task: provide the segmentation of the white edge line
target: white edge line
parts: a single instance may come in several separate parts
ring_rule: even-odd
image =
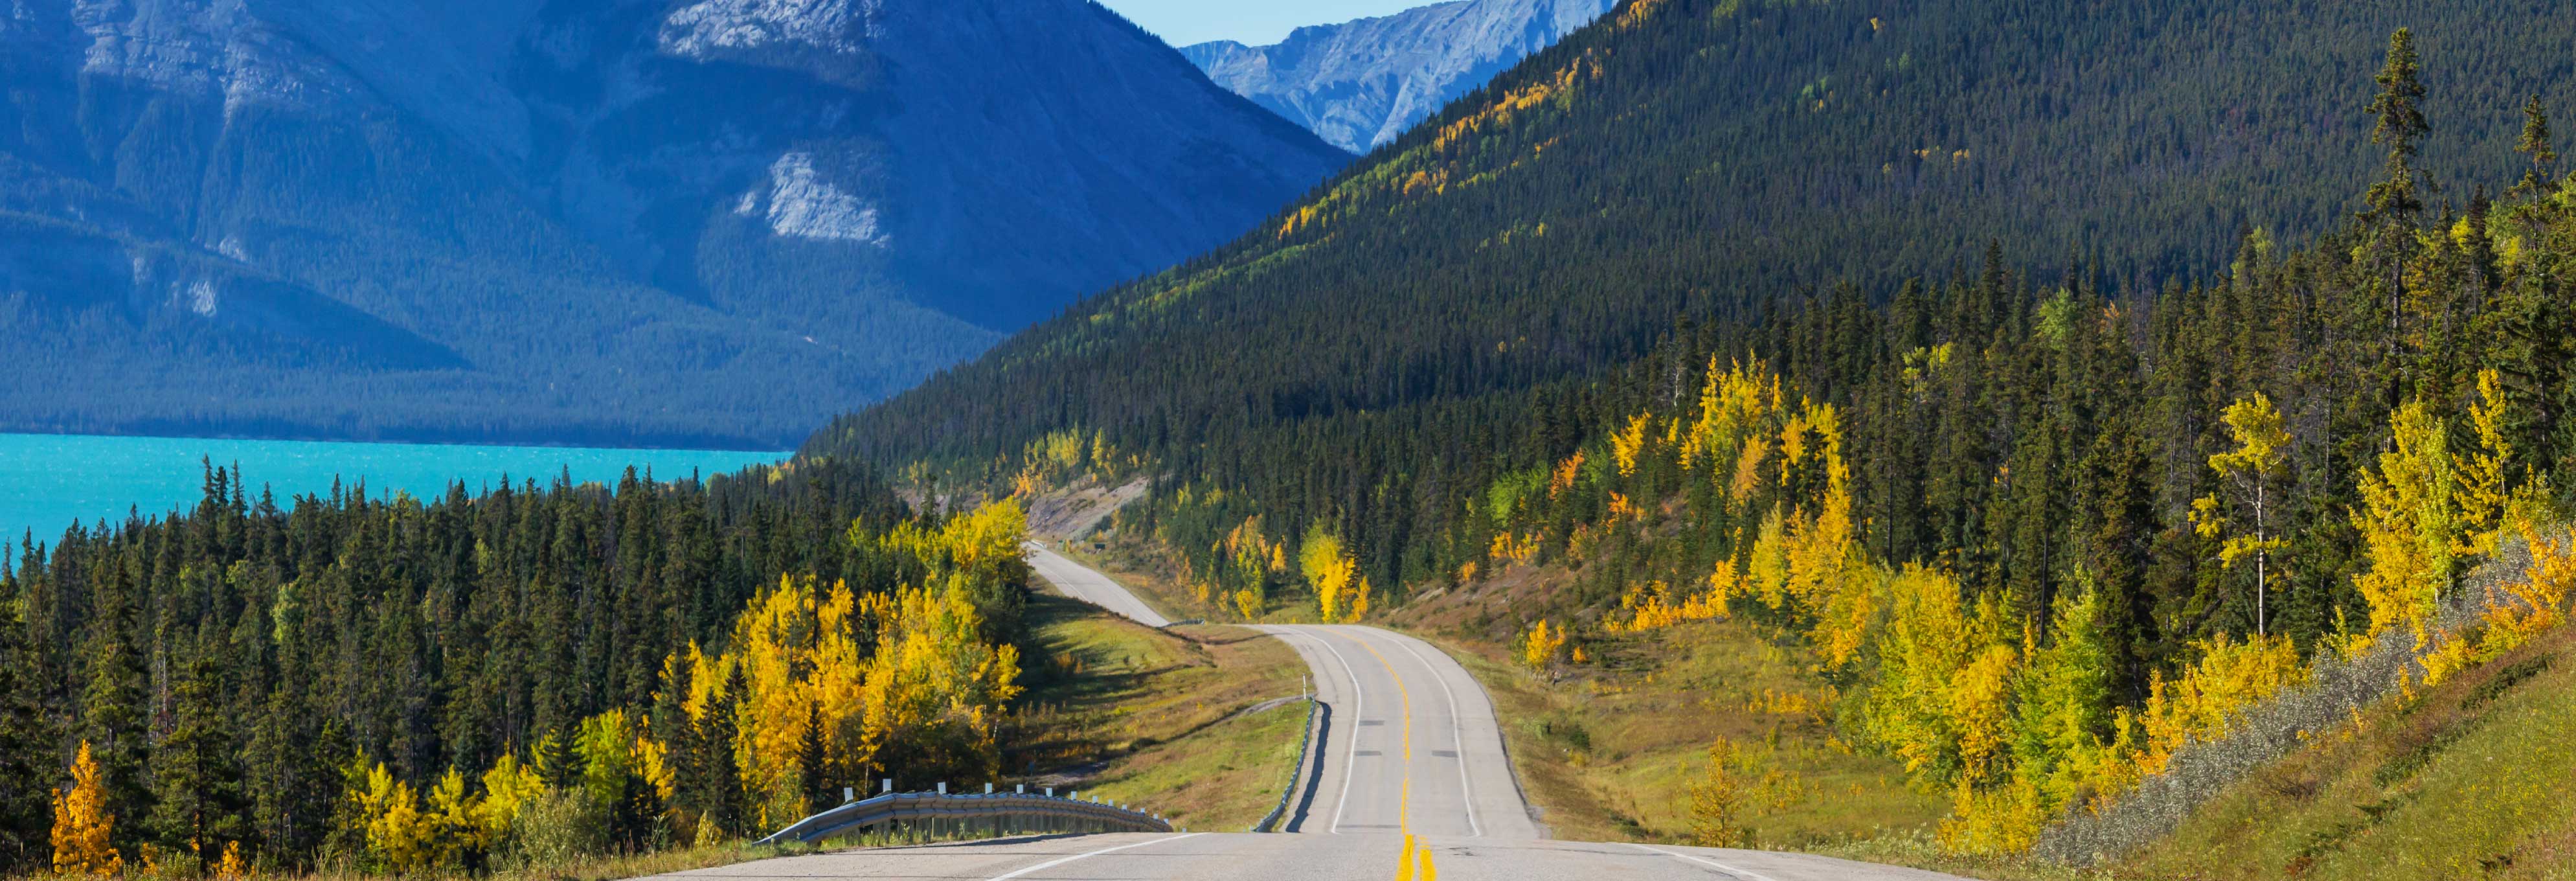
[[[1358,728],[1365,714],[1365,693],[1357,680],[1353,665],[1318,631],[1307,628],[1299,628],[1299,632],[1308,636],[1334,656],[1343,667],[1352,684],[1354,705],[1349,741],[1346,746],[1345,777],[1338,798],[1331,833],[1339,835],[1355,769]]]
[[[1410,641],[1399,636],[1393,641],[1420,662],[1442,686],[1452,713],[1453,749],[1458,755],[1457,759],[1462,787],[1462,795],[1471,832],[1471,837],[1481,837],[1482,833],[1476,820],[1472,786],[1468,775],[1461,731],[1463,723],[1455,693],[1444,674],[1424,656],[1410,645]]]
[[[989,881],[1005,881],[1039,871],[1099,855],[1194,837],[1206,833],[1186,833],[1180,835],[1110,847],[1086,853],[1065,857],[1020,869],[1003,875],[996,876]]]
[[[1671,857],[1712,867],[1732,875],[1740,876],[1758,881],[1776,881],[1761,874],[1681,853],[1630,843],[1629,846],[1651,853]]]

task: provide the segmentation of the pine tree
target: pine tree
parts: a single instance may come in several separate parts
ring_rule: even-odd
[[[0,782],[0,816],[0,872],[18,871],[43,863],[48,842],[49,813],[42,782],[53,777],[59,768],[52,726],[43,707],[39,684],[31,678],[33,658],[27,644],[25,627],[14,612],[0,605]]]
[[[80,735],[95,753],[105,813],[120,817],[144,817],[150,814],[151,794],[146,784],[146,679],[141,659],[129,639],[133,610],[126,604],[121,574],[111,575],[101,594],[101,616],[94,622],[87,690],[83,693]],[[132,837],[132,829],[119,834]]]
[[[2381,180],[2370,187],[2363,219],[2374,229],[2373,259],[2380,272],[2387,328],[2383,354],[2386,405],[2393,408],[2399,398],[2402,379],[2396,361],[2405,332],[2405,262],[2414,249],[2418,216],[2424,207],[2414,163],[2423,138],[2430,130],[2420,104],[2426,92],[2421,82],[2421,67],[2411,30],[2402,28],[2391,34],[2385,66],[2375,79],[2381,89],[2365,110],[2376,119],[2371,143],[2387,146],[2388,154]]]
[[[698,778],[706,788],[700,796],[704,809],[698,843],[741,837],[750,831],[746,824],[746,799],[740,764],[734,746],[739,736],[738,701],[746,686],[738,664],[729,669],[726,687],[712,700],[698,724],[698,740],[703,746],[700,755],[702,765]]]
[[[2525,106],[2526,124],[2514,150],[2529,157],[2532,165],[2515,191],[2517,195],[2525,195],[2539,192],[2555,184],[2558,155],[2554,150],[2546,107],[2539,95],[2532,95]]]
[[[339,790],[339,774],[334,770],[350,758],[335,725],[326,730],[318,730],[296,684],[284,683],[270,695],[246,750],[246,788],[252,796],[252,816],[257,836],[267,854],[291,866],[300,865],[320,848],[329,829],[333,799]]]
[[[192,854],[202,865],[218,860],[225,844],[240,841],[244,833],[242,773],[227,721],[216,699],[220,686],[214,664],[202,658],[188,664],[173,692],[173,727],[154,754],[156,806],[150,822],[164,852]]]

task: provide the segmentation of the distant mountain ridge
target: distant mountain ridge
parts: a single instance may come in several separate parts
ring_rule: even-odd
[[[1088,0],[22,0],[0,12],[0,254],[0,352],[17,353],[27,380],[0,390],[0,428],[112,432],[179,431],[337,437],[781,445],[835,413],[900,390],[1093,290],[1160,269],[1237,236],[1350,157],[1208,81],[1161,42]]]
[[[1591,22],[1616,5],[1616,0],[1457,0],[1408,10],[1394,15],[1297,29],[1282,43],[1254,48],[1232,40],[1195,44],[1180,50],[1215,81],[1306,127],[1343,149],[1364,153],[1403,134],[1409,128],[1528,56]]]

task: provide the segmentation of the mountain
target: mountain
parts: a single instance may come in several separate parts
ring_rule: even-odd
[[[1179,55],[1100,6],[1077,0],[466,0],[26,0],[0,15],[0,223],[19,231],[0,240],[0,339],[24,378],[0,391],[0,428],[41,430],[230,432],[338,437],[779,445],[834,413],[893,393],[1106,285],[1152,272],[1229,239],[1348,160],[1347,155],[1208,82]]]
[[[1587,24],[1615,5],[1615,0],[1464,0],[1421,7],[1389,16],[1299,28],[1281,43],[1256,48],[1229,40],[1184,46],[1181,51],[1214,81],[1311,130],[1346,150],[1362,154],[1395,139],[1416,123],[1528,56]]]
[[[2035,279],[2088,278],[2111,290],[2150,292],[2222,270],[2248,228],[2291,242],[2340,228],[2383,163],[2363,109],[2387,31],[2409,21],[2423,34],[2435,129],[2420,159],[2454,201],[2513,180],[2520,104],[2531,94],[2576,107],[2576,84],[2526,37],[2576,31],[2576,14],[2536,0],[2466,7],[2428,2],[2273,11],[2211,1],[2164,3],[2153,13],[1946,0],[1896,13],[1784,1],[1640,0],[1539,53],[1405,134],[1245,238],[1164,274],[1109,290],[958,369],[816,435],[806,449],[890,461],[981,461],[1068,426],[1102,432],[1116,445],[1205,461],[1305,433],[1490,405],[1500,419],[1540,385],[1585,381],[1642,357],[1678,322],[1743,324],[1850,286],[1874,302],[1892,300],[1905,280],[1971,273],[1989,250]],[[1389,462],[1317,450],[1319,468],[1400,468]]]
[[[2163,790],[2206,793],[2265,758],[2215,741],[2277,702],[2306,696],[2307,722],[2264,729],[2262,749],[2307,752],[2289,775],[2260,771],[2193,834],[2189,862],[2142,874],[2371,875],[2374,855],[2404,851],[2387,876],[2467,855],[2527,875],[2564,867],[2567,792],[2533,787],[2462,823],[2477,834],[2389,847],[2409,802],[2494,785],[2461,763],[2479,757],[2552,781],[2571,750],[2469,751],[2484,714],[2405,685],[2379,703],[2325,675],[2374,640],[2399,651],[2372,679],[2427,684],[2500,663],[2562,621],[2571,582],[2568,486],[2576,482],[2576,326],[2564,270],[2576,253],[2576,184],[2551,147],[2549,117],[2576,105],[2563,53],[2576,13],[2554,4],[2061,4],[1940,0],[1887,11],[1787,0],[1632,0],[1380,149],[1250,237],[1168,273],[1118,288],[808,442],[805,461],[862,460],[963,487],[1147,486],[1102,540],[1168,574],[1182,613],[1224,620],[1391,619],[1504,649],[1563,699],[1523,718],[1523,773],[1598,811],[1691,787],[1692,815],[1638,834],[1768,843],[1809,806],[1747,807],[1737,788],[1772,773],[1705,739],[1628,767],[1578,768],[1637,746],[1583,733],[1601,695],[1667,682],[1634,706],[1743,706],[1734,738],[1772,756],[1859,751],[1900,762],[1914,791],[1951,796],[1933,839],[1947,855],[2019,855],[2063,817],[2168,830],[2180,810],[2104,811]],[[2489,584],[2506,598],[2455,628],[2437,613],[2516,540],[2551,562]],[[2536,731],[2549,705],[2518,702],[2493,724]],[[2248,838],[2241,819],[2294,817],[2295,827]],[[1884,814],[1866,799],[1827,809]]]

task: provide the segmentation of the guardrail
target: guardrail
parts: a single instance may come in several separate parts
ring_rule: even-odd
[[[1322,705],[1310,694],[1305,697],[1310,707],[1305,726],[1301,732],[1301,741],[1297,759],[1290,767],[1280,800],[1273,810],[1252,827],[1249,831],[1259,833],[1273,832],[1284,816],[1291,799],[1298,789],[1298,780],[1303,774],[1311,751],[1317,716]]]
[[[998,834],[1034,833],[1171,832],[1175,828],[1163,818],[1125,806],[1079,799],[1078,792],[1061,797],[1024,791],[976,794],[951,794],[940,792],[888,793],[842,805],[807,817],[764,839],[760,843],[811,842],[874,825],[897,823],[919,824],[936,830]]]

